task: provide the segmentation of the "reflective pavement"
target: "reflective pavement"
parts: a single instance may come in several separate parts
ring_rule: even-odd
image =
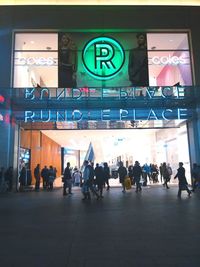
[[[5,267],[81,267],[158,267],[200,267],[200,256],[199,252],[200,238],[199,230],[200,220],[199,204],[200,200],[200,190],[188,197],[186,192],[182,192],[182,199],[177,199],[177,186],[171,186],[168,191],[160,185],[145,187],[141,193],[135,193],[134,189],[124,194],[121,192],[121,188],[113,188],[109,191],[104,191],[104,197],[101,201],[93,198],[91,202],[83,202],[80,189],[74,188],[73,195],[62,197],[62,189],[56,189],[52,192],[39,191],[41,192],[11,193],[0,195],[0,266]]]

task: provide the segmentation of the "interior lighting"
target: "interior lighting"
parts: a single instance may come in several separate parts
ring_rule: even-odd
[[[198,0],[150,0],[152,1],[146,0],[86,0],[88,1],[80,0],[0,0],[0,5],[74,5],[124,5],[130,5],[134,6],[141,5],[139,6],[146,5],[153,6],[157,5],[164,6],[169,6],[167,5],[175,6],[179,5],[186,6],[200,6],[200,1]]]

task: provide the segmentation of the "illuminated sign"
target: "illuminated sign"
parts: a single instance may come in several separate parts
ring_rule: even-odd
[[[81,100],[97,98],[102,99],[112,97],[116,99],[133,99],[137,98],[141,99],[141,91],[146,99],[150,99],[167,98],[171,98],[182,99],[185,95],[185,91],[187,87],[176,86],[172,87],[167,86],[165,87],[146,87],[141,89],[141,87],[125,87],[113,89],[114,88],[88,88],[90,87],[84,88],[56,88],[53,90],[46,88],[41,88],[41,90],[34,88],[26,88],[24,91],[24,99],[28,101],[43,100],[47,100],[59,101],[68,99]]]
[[[53,65],[57,62],[55,62],[53,57],[46,57],[48,58],[42,57],[30,57],[26,58],[24,57],[20,57],[19,59],[18,57],[16,64],[19,65],[26,65],[30,66],[34,65],[39,66],[47,65],[48,66]]]
[[[39,111],[26,110],[24,113],[24,122],[48,122],[52,121],[56,122],[67,121],[89,121],[93,120],[104,121],[109,120],[107,121],[113,120],[120,121],[135,120],[133,121],[142,120],[161,120],[182,119],[186,119],[191,115],[188,109],[182,109],[176,108],[178,109],[105,109],[81,110],[77,109],[71,110],[37,110]]]
[[[125,61],[125,54],[123,48],[119,42],[112,38],[108,37],[99,37],[91,40],[86,44],[83,50],[82,57],[83,63],[85,68],[89,74],[93,77],[97,79],[103,80],[107,80],[112,78],[119,73]]]
[[[160,56],[154,56],[151,60],[153,64],[158,65],[174,65],[185,64],[185,60],[182,56],[178,57],[179,56],[175,56],[167,55],[169,56],[164,56],[158,57]]]

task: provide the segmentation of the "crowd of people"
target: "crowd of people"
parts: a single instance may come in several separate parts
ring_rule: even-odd
[[[84,161],[84,166],[83,173],[77,170],[72,172],[70,168],[70,163],[68,162],[64,172],[63,181],[63,195],[72,194],[72,186],[75,180],[74,175],[78,172],[78,186],[82,186],[83,200],[91,200],[91,194],[95,196],[98,199],[103,197],[103,190],[105,187],[108,191],[110,189],[109,180],[111,176],[110,168],[106,162],[102,164],[97,163],[95,168],[93,162]],[[137,193],[142,191],[142,186],[147,186],[148,183],[156,183],[160,181],[166,189],[170,189],[168,183],[170,182],[172,174],[172,169],[170,165],[165,162],[158,167],[154,164],[144,164],[142,167],[139,162],[136,160],[134,165],[130,165],[127,169],[124,165],[123,162],[119,162],[119,165],[117,171],[120,182],[122,186],[122,192],[124,193],[128,190],[134,185]],[[174,175],[174,179],[178,178],[179,184],[178,197],[180,197],[183,190],[186,190],[190,197],[192,191],[194,191],[200,183],[200,167],[196,164],[193,165],[192,174],[192,190],[188,189],[188,183],[185,174],[185,169],[182,162],[179,162],[179,167],[175,176]],[[66,190],[68,187],[68,193]]]
[[[71,169],[70,162],[68,162],[62,176],[63,190],[63,195],[72,194],[72,187],[76,186],[80,187],[83,195],[83,200],[91,200],[91,195],[95,196],[98,199],[103,198],[103,189],[110,190],[110,185],[109,181],[112,175],[107,162],[101,164],[97,163],[95,167],[93,162],[85,160],[82,172],[76,167]],[[134,186],[136,193],[141,192],[143,187],[147,186],[148,184],[161,182],[166,189],[169,189],[169,183],[173,174],[171,166],[165,162],[161,163],[159,167],[155,164],[149,164],[140,165],[139,161],[135,161],[136,164],[125,167],[122,161],[118,162],[117,176],[122,186],[122,192],[124,193]],[[174,175],[174,179],[178,179],[179,184],[178,197],[181,197],[181,191],[186,190],[189,196],[200,186],[200,165],[194,163],[191,171],[192,181],[192,190],[188,189],[188,184],[185,173],[185,169],[182,162],[179,162],[179,167],[176,174]],[[57,174],[57,170],[52,166],[40,168],[40,164],[38,164],[34,169],[33,173],[35,180],[35,191],[39,191],[42,183],[42,189],[52,191]],[[0,172],[0,187],[1,191],[12,191],[13,185],[13,168],[11,167],[5,170],[2,166]],[[23,191],[24,187],[32,184],[31,171],[24,166],[20,171],[19,180],[19,190]]]

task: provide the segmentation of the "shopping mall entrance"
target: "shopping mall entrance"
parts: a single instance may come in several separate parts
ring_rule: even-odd
[[[126,167],[133,165],[136,160],[140,162],[141,166],[145,164],[156,164],[159,168],[161,162],[168,162],[172,168],[173,173],[172,178],[178,167],[178,162],[182,161],[186,170],[186,175],[190,182],[190,166],[187,129],[186,125],[186,121],[174,121],[168,122],[168,125],[163,125],[160,120],[159,125],[152,122],[141,122],[137,125],[133,125],[133,122],[129,122],[130,128],[121,130],[119,124],[117,129],[82,129],[80,130],[66,129],[66,124],[62,125],[63,129],[59,129],[55,130],[50,128],[50,124],[42,129],[36,129],[40,126],[32,123],[32,130],[29,124],[23,124],[25,128],[21,128],[21,135],[19,145],[19,171],[24,164],[33,171],[33,170],[39,162],[41,168],[52,165],[57,171],[57,178],[56,185],[61,187],[61,181],[60,177],[67,163],[70,162],[72,168],[76,167],[81,170],[84,160],[87,159],[100,164],[107,162],[111,170],[111,174],[117,167],[119,161],[122,161]],[[118,185],[118,180],[113,178],[112,185]],[[155,127],[149,127],[153,125]]]

